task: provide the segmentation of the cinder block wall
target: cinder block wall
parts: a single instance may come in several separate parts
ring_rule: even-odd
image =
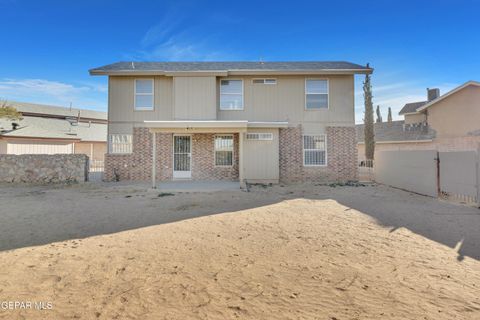
[[[294,182],[322,182],[358,180],[356,133],[354,127],[327,127],[326,131],[327,139],[327,166],[323,167],[305,167],[303,164],[303,142],[302,138],[303,132],[301,125],[296,127],[280,129],[280,144],[279,148],[280,176],[280,181],[285,183]]]
[[[88,157],[83,154],[56,154],[52,155],[36,154],[27,154],[23,155],[0,155],[0,182],[23,183],[37,183],[42,184],[72,182],[86,182],[88,175]]]

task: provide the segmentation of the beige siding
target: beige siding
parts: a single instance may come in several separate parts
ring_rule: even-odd
[[[289,121],[290,125],[295,126],[299,124],[303,124],[307,133],[322,133],[326,125],[335,126],[353,126],[354,122],[354,78],[350,75],[336,76],[321,77],[329,80],[329,109],[319,110],[305,110],[305,79],[310,77],[300,76],[284,76],[276,77],[277,85],[269,85],[253,84],[252,79],[261,77],[231,77],[231,79],[244,79],[244,110],[238,111],[223,111],[218,109],[218,120],[277,121]],[[217,100],[219,101],[219,92],[217,88]],[[219,79],[216,86],[219,87]]]
[[[411,124],[420,123],[426,121],[426,114],[422,113],[418,113],[420,114],[416,114],[406,115],[404,116],[405,124]]]
[[[320,77],[329,80],[329,109],[321,110],[305,110],[305,82],[306,76],[277,76],[277,85],[267,85],[253,84],[252,80],[262,76],[240,77],[230,77],[244,80],[244,110],[238,111],[219,111],[219,77],[214,85],[215,77],[175,77],[155,76],[155,107],[153,111],[134,111],[134,83],[135,77],[119,76],[113,76],[109,78],[109,121],[111,125],[110,134],[113,129],[131,133],[133,126],[143,126],[143,120],[204,119],[264,121],[288,121],[292,127],[302,123],[306,133],[322,133],[327,125],[336,126],[352,126],[354,122],[354,79],[352,74]],[[212,109],[212,102],[217,108]]]
[[[173,120],[173,81],[171,77],[166,77],[162,76],[154,77],[154,111],[134,111],[134,80],[140,77],[109,77],[109,110],[108,114],[109,122],[113,123],[130,122],[136,122],[141,123],[145,120]]]
[[[174,77],[174,120],[216,120],[216,78],[212,76],[213,77]]]
[[[480,87],[474,86],[469,86],[438,102],[428,108],[428,123],[436,132],[436,138],[447,138],[467,136],[469,133],[480,132]]]
[[[73,143],[58,142],[52,141],[30,140],[8,140],[7,149],[7,154],[18,154],[16,155],[25,154],[68,154],[73,153]]]
[[[251,141],[244,138],[243,156],[244,164],[244,178],[249,182],[278,182],[279,176],[279,133],[278,129],[249,129],[249,132],[268,132],[273,133],[273,141]]]

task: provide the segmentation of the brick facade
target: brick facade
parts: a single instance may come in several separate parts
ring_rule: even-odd
[[[105,159],[105,168],[104,179],[107,181],[115,181],[115,173],[119,180],[127,180],[146,181],[151,179],[152,163],[152,137],[147,128],[134,128],[133,135],[133,143],[132,154],[106,154]],[[191,166],[193,180],[238,180],[238,134],[234,134],[234,164],[230,167],[221,167],[215,166],[214,153],[214,138],[215,134],[192,134],[192,162]],[[156,133],[156,173],[158,181],[164,181],[173,179],[173,134],[169,133]]]
[[[327,127],[326,132],[327,138],[327,166],[323,167],[305,167],[303,164],[303,151],[302,126],[280,129],[279,163],[280,167],[280,182],[303,182],[307,181],[314,182],[343,181],[358,180],[356,133],[354,127]]]
[[[215,134],[192,134],[192,180],[239,180],[239,156],[238,158],[239,151],[239,141],[238,134],[233,134],[234,141],[233,166],[227,167],[215,166],[214,146],[214,140]]]
[[[355,127],[327,127],[326,131],[327,137],[327,167],[304,167],[303,163],[302,126],[280,129],[279,160],[281,182],[301,182],[305,181],[320,182],[358,180],[356,138]],[[152,136],[146,128],[134,128],[133,137],[133,154],[106,154],[105,159],[105,180],[110,181],[115,180],[115,172],[119,180],[135,180],[146,181],[151,179],[152,149]],[[214,140],[215,134],[192,134],[192,180],[239,180],[239,135],[234,133],[234,166],[226,167],[215,166],[214,149]],[[157,133],[156,138],[157,161],[156,165],[157,181],[172,180],[173,170],[173,134],[167,133]]]

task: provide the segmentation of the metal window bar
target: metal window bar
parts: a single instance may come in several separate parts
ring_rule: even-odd
[[[304,164],[308,166],[309,165],[313,166],[318,165],[318,166],[326,164],[326,140],[325,135],[305,135],[303,140],[304,152]]]
[[[215,136],[215,165],[220,166],[233,166],[233,136]]]
[[[122,154],[132,153],[132,135],[122,134],[112,134],[111,136],[110,134],[109,145],[109,153],[120,154],[124,153]]]

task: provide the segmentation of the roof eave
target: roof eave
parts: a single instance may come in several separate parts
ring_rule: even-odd
[[[361,69],[317,69],[295,70],[275,70],[271,69],[261,70],[212,70],[190,71],[174,71],[152,70],[107,70],[93,69],[89,70],[89,74],[93,76],[98,75],[118,76],[141,75],[149,76],[154,75],[174,76],[201,75],[221,76],[236,75],[292,75],[319,74],[323,75],[332,74],[346,75],[355,74],[372,74],[374,69],[370,68],[363,68]]]
[[[469,81],[455,88],[443,95],[435,99],[420,107],[415,111],[420,112],[428,108],[436,103],[461,90],[471,85],[478,86],[480,87],[480,82],[474,81]]]
[[[412,115],[419,114],[422,112],[416,111],[414,112],[405,112],[403,113],[399,112],[399,115]]]

